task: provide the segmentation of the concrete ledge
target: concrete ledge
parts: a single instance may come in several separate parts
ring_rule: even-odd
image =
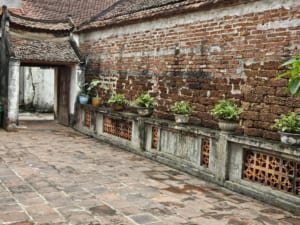
[[[283,144],[279,141],[272,141],[261,138],[255,138],[243,136],[231,135],[227,135],[227,140],[231,142],[240,144],[244,146],[245,147],[249,147],[256,148],[260,150],[263,149],[268,151],[268,153],[272,153],[273,152],[282,154],[291,155],[292,155],[294,160],[296,156],[297,157],[300,157],[300,149],[299,147],[295,147],[289,146]]]

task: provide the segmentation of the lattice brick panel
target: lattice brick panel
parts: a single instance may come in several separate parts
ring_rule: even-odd
[[[84,126],[88,127],[89,129],[91,126],[91,122],[92,118],[91,113],[90,111],[85,111],[84,120]]]
[[[158,147],[158,128],[156,127],[152,127],[152,147],[153,149],[157,149]]]
[[[243,179],[249,180],[254,182],[263,184],[272,187],[272,188],[294,194],[300,196],[300,161],[291,160],[281,157],[274,156],[250,150],[246,150],[245,163],[243,174]]]
[[[201,165],[208,168],[209,164],[209,158],[210,146],[210,142],[208,138],[204,138],[202,139],[201,154]]]
[[[105,118],[104,120],[103,131],[106,133],[122,138],[127,140],[131,140],[132,132],[132,122],[124,120],[118,119],[109,118]]]

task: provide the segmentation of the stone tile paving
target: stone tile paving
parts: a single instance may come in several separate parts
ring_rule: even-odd
[[[34,224],[53,225],[142,225],[214,225],[229,224],[233,225],[288,224],[300,225],[300,218],[282,210],[227,190],[218,186],[201,180],[152,161],[143,158],[115,147],[80,134],[68,128],[53,123],[32,122],[29,128],[15,133],[6,133],[0,129],[0,224],[30,225]]]

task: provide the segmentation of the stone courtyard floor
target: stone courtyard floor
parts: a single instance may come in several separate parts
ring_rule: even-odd
[[[282,210],[230,191],[173,169],[80,134],[69,128],[58,125],[54,122],[35,121],[26,124],[27,128],[15,133],[10,133],[0,130],[0,224],[10,224],[25,225],[38,224],[61,225],[65,224],[82,225],[148,225],[220,225],[224,224],[239,225],[251,224],[255,225],[266,224],[300,224],[300,218]]]

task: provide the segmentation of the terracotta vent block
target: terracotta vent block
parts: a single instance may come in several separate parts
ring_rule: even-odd
[[[246,152],[244,164],[243,179],[271,187],[271,188],[275,189],[289,193],[294,194],[298,197],[300,197],[300,161],[293,160],[285,158],[279,156],[275,156],[267,154],[246,149]]]
[[[201,165],[207,168],[208,168],[209,164],[209,158],[210,146],[210,142],[208,138],[204,138],[202,139],[201,152]]]
[[[152,147],[151,145],[152,149],[153,149],[157,150],[158,146],[158,128],[156,127],[152,127]]]
[[[124,120],[111,118],[104,118],[103,131],[106,133],[122,138],[130,141],[132,137],[132,123],[133,122]]]
[[[85,111],[84,122],[84,126],[88,127],[89,129],[91,126],[91,120],[92,116],[91,118],[91,112],[89,111]]]

